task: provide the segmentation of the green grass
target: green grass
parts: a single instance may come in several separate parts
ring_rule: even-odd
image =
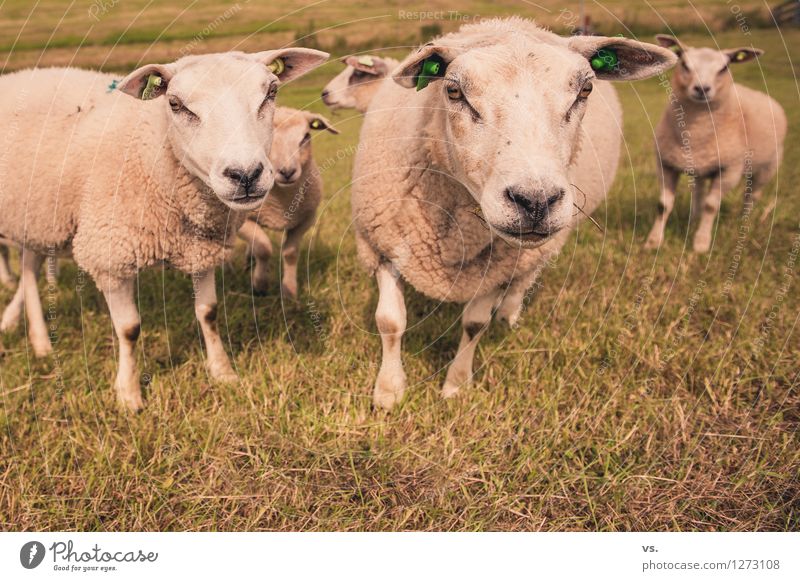
[[[738,81],[769,90],[785,107],[791,122],[774,220],[758,223],[763,204],[755,210],[729,294],[725,294],[743,214],[740,189],[725,200],[711,256],[692,255],[688,195],[681,195],[659,254],[641,248],[654,216],[657,197],[651,131],[664,105],[665,95],[655,80],[618,86],[625,110],[625,150],[607,205],[595,214],[604,234],[585,223],[542,278],[516,333],[493,327],[479,345],[477,383],[456,401],[442,401],[437,393],[457,344],[459,309],[407,292],[409,328],[404,347],[409,386],[405,402],[389,415],[372,411],[370,395],[380,351],[372,320],[376,299],[374,284],[358,267],[350,224],[348,183],[361,118],[344,112],[333,118],[342,134],[315,137],[315,153],[327,187],[318,227],[306,240],[301,261],[301,301],[282,304],[276,272],[269,297],[252,297],[243,254],[219,275],[221,330],[242,380],[237,387],[214,386],[205,375],[199,330],[192,313],[190,280],[173,272],[150,271],[140,277],[140,302],[143,319],[140,367],[153,381],[145,389],[147,410],[135,416],[117,410],[111,388],[116,356],[110,320],[98,291],[65,261],[57,290],[42,289],[46,309],[52,300],[59,334],[53,357],[35,361],[22,333],[4,336],[0,380],[0,529],[28,530],[797,530],[800,526],[800,447],[798,443],[798,286],[796,270],[786,271],[798,230],[800,172],[798,91],[787,51],[775,32],[754,32],[752,39],[732,31],[714,36],[723,47],[753,43],[768,50],[761,62],[736,69]],[[318,90],[340,65],[332,64],[283,90],[281,103],[322,111]],[[786,33],[786,47],[797,47],[800,33]],[[0,289],[0,302],[7,303],[12,293]]]

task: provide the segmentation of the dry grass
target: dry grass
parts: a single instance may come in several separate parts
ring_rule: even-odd
[[[334,118],[343,135],[317,137],[315,147],[328,186],[319,224],[302,257],[302,302],[282,304],[276,275],[269,297],[252,297],[243,255],[220,276],[222,327],[243,382],[236,388],[212,386],[207,380],[198,328],[192,316],[190,281],[174,272],[147,272],[140,281],[143,328],[141,367],[154,379],[146,389],[147,411],[134,417],[117,411],[109,385],[115,369],[111,324],[97,290],[66,262],[57,289],[42,288],[45,301],[54,304],[59,337],[53,358],[35,361],[22,334],[5,336],[0,376],[0,529],[38,530],[798,530],[800,523],[797,263],[791,264],[800,211],[795,185],[800,179],[798,135],[791,129],[774,218],[759,224],[760,207],[746,223],[738,191],[725,201],[712,254],[703,258],[689,253],[688,196],[681,196],[661,253],[644,252],[642,244],[655,212],[656,195],[650,125],[656,122],[665,101],[663,90],[654,81],[619,86],[626,114],[624,159],[607,205],[595,214],[606,234],[584,224],[543,278],[516,333],[493,328],[480,344],[478,383],[455,402],[437,397],[444,368],[456,348],[459,309],[409,293],[410,328],[405,347],[410,388],[403,406],[386,416],[371,411],[370,393],[380,347],[371,320],[376,298],[373,284],[358,268],[349,223],[348,180],[360,119],[343,113]],[[736,70],[740,82],[767,89],[786,106],[792,129],[799,125],[798,92],[786,47],[798,47],[800,33],[788,34],[785,47],[775,32],[757,32],[745,39],[738,31],[715,35],[721,45],[755,44],[768,50],[761,63]],[[317,91],[338,66],[333,64],[283,91],[281,102],[322,111]],[[122,58],[105,64],[122,68],[142,57],[131,44]],[[207,1],[185,26],[211,16]],[[334,11],[316,17],[318,26],[341,17]],[[171,17],[168,8],[153,9],[153,22]],[[44,53],[44,62],[57,61],[66,48]],[[751,226],[737,250],[740,225]],[[48,28],[43,9],[37,35]],[[129,17],[112,11],[120,26]],[[141,2],[124,2],[124,14]],[[11,295],[0,289],[0,303]]]

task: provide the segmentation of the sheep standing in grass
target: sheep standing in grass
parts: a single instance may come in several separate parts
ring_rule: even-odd
[[[26,132],[20,134],[8,165],[12,170],[0,186],[0,236],[22,246],[21,290],[30,322],[31,341],[37,354],[45,354],[50,347],[35,281],[44,255],[52,250],[71,253],[79,266],[90,274],[106,298],[120,346],[116,390],[119,400],[134,411],[143,406],[134,349],[141,329],[135,296],[136,277],[143,268],[166,265],[191,274],[194,284],[195,312],[205,338],[208,371],[214,380],[229,381],[237,379],[216,328],[216,293],[213,269],[230,256],[236,234],[249,212],[259,206],[273,184],[273,170],[267,158],[273,133],[274,101],[278,85],[326,61],[328,54],[308,49],[286,49],[252,54],[234,53],[185,57],[173,63],[144,65],[123,79],[115,89],[110,76],[78,69],[33,69],[0,77],[0,123],[19,113],[26,121]],[[11,97],[21,91],[28,96],[23,112],[15,112]]]
[[[621,109],[613,87],[601,80],[635,80],[655,75],[672,65],[677,58],[668,50],[622,38],[586,37],[561,38],[521,18],[475,23],[431,42],[411,54],[381,86],[365,117],[352,185],[353,212],[359,258],[378,281],[379,295],[376,318],[384,354],[374,390],[374,404],[388,409],[401,399],[407,383],[401,360],[401,339],[406,327],[403,280],[433,299],[465,303],[460,344],[446,376],[442,395],[450,398],[471,381],[475,348],[495,309],[499,317],[514,323],[520,312],[524,294],[547,259],[561,248],[576,223],[576,205],[589,213],[602,203],[616,173],[622,132]]]
[[[657,35],[661,46],[673,48],[681,60],[671,80],[675,99],[667,107],[656,130],[657,165],[661,190],[658,216],[646,242],[647,248],[658,248],[663,241],[666,222],[673,208],[677,183],[682,172],[688,175],[694,195],[692,213],[701,215],[693,243],[694,250],[702,254],[710,249],[714,222],[725,194],[735,188],[744,175],[747,181],[744,193],[755,201],[761,198],[764,186],[774,177],[781,160],[787,123],[783,108],[768,95],[734,83],[729,69],[730,65],[751,61],[764,51],[758,49],[742,48],[718,51],[708,48],[691,48],[668,35]]]
[[[332,110],[339,109],[355,109],[362,113],[366,112],[373,97],[381,85],[381,81],[387,77],[399,63],[395,59],[366,55],[345,57],[342,61],[347,67],[326,85],[321,94],[323,102]]]
[[[340,133],[323,116],[309,112],[283,107],[277,107],[274,118],[274,133],[269,159],[275,171],[275,185],[261,207],[252,213],[238,233],[248,244],[248,253],[256,259],[251,276],[253,289],[260,293],[266,292],[268,287],[269,259],[272,254],[271,242],[262,227],[286,232],[281,251],[283,264],[282,293],[291,298],[297,298],[297,264],[300,244],[304,235],[313,225],[322,193],[322,180],[312,155],[311,144],[312,132],[326,130],[334,134]]]

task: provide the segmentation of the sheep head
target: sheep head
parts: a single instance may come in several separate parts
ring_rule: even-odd
[[[712,104],[724,98],[733,81],[729,68],[730,64],[737,64],[750,61],[763,54],[762,50],[749,47],[743,47],[732,49],[717,50],[710,48],[694,48],[681,43],[677,38],[666,35],[657,35],[656,38],[661,46],[672,49],[680,59],[673,78],[673,87],[680,97],[696,102]]]
[[[449,35],[422,47],[394,69],[394,79],[401,86],[418,91],[419,98],[409,106],[421,112],[420,132],[429,137],[428,143],[436,160],[444,160],[442,170],[449,173],[471,193],[488,225],[497,235],[526,247],[538,246],[573,222],[575,196],[567,173],[580,147],[581,123],[592,96],[593,82],[599,80],[633,80],[652,76],[671,66],[677,58],[667,49],[622,38],[588,37],[562,38],[537,28],[536,32],[513,30],[506,34],[491,31],[485,35]],[[592,67],[600,51],[613,56],[612,64]]]
[[[273,185],[274,172],[268,158],[272,142],[276,94],[279,86],[317,66],[327,59],[327,53],[308,49],[283,49],[250,54],[234,52],[184,57],[170,64],[148,64],[131,73],[117,85],[121,91],[143,101],[142,107],[160,107],[166,117],[166,136],[153,136],[156,141],[166,137],[177,160],[192,174],[206,184],[223,203],[235,210],[250,210],[258,207]]]

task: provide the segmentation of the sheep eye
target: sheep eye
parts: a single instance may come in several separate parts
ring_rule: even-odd
[[[680,62],[681,68],[683,71],[688,73],[689,72],[689,68],[686,63],[682,60]]]
[[[446,90],[448,98],[451,100],[459,100],[463,98],[463,94],[460,88],[456,86],[448,86]]]
[[[587,81],[583,86],[578,96],[579,99],[586,99],[591,93],[593,89],[593,85],[591,81]]]
[[[728,65],[726,65],[720,70],[718,74],[721,75],[727,72],[729,69]]]
[[[178,98],[173,96],[169,98],[169,104],[172,111],[177,113],[185,109],[184,105]]]
[[[265,98],[265,101],[272,101],[276,99],[277,93],[277,85],[271,85],[269,90]]]

